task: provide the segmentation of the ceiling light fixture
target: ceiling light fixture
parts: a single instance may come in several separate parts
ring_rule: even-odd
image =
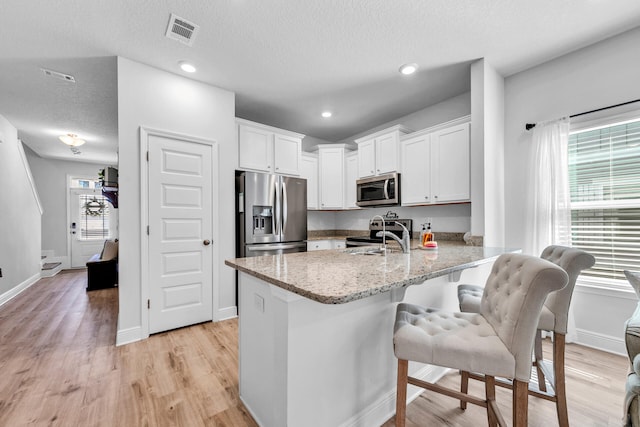
[[[196,67],[188,62],[182,61],[180,63],[179,61],[180,68],[184,71],[188,73],[192,73],[196,72]]]
[[[404,75],[410,75],[416,72],[419,66],[415,63],[407,63],[409,64],[404,64],[399,68],[399,72]]]
[[[330,118],[332,116],[332,112],[328,111],[323,111],[325,112],[321,112],[323,113],[321,114],[323,118]]]
[[[72,147],[77,147],[83,145],[86,141],[80,138],[75,134],[71,133],[65,135],[59,136],[59,139],[64,143]]]

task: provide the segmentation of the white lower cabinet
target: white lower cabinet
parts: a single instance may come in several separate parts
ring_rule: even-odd
[[[430,131],[428,129],[403,139],[401,145],[402,167],[402,205],[408,205],[435,204],[440,203],[463,202],[470,200],[470,127],[468,122]]]

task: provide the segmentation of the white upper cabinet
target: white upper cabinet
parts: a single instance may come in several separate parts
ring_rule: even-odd
[[[400,137],[411,131],[399,125],[391,127],[355,140],[358,145],[358,163],[359,177],[361,178],[393,172],[400,170],[399,157],[400,159]]]
[[[358,152],[356,151],[346,153],[345,158],[345,184],[344,182],[345,189],[344,193],[345,197],[344,204],[344,208],[351,209],[359,208],[356,204],[357,200],[356,187],[356,181],[358,178]]]
[[[402,141],[401,145],[402,161],[403,166],[401,176],[401,201],[403,205],[424,204],[428,204],[432,203],[431,199],[430,158],[430,134],[423,134],[418,136],[410,137]]]
[[[239,168],[243,170],[249,170],[297,176],[300,174],[301,151],[302,139],[304,135],[284,130],[241,119],[236,119],[238,127],[239,151]]]
[[[275,172],[279,174],[299,175],[301,156],[301,144],[302,138],[294,137],[278,134],[274,134],[274,160]]]
[[[470,126],[468,122],[469,118],[465,117],[447,124],[417,132],[404,138],[401,143],[401,155],[403,167],[401,176],[402,205],[408,205],[465,202],[470,200]]]
[[[239,140],[239,168],[244,169],[255,170],[272,172],[273,158],[273,133],[262,129],[240,124],[238,128]]]
[[[369,140],[363,141],[358,144],[358,165],[359,177],[365,177],[374,176],[376,173],[376,168],[375,161],[376,157],[375,152],[375,142],[374,138]]]
[[[432,193],[436,203],[462,201],[470,200],[470,127],[469,122],[433,133],[431,137],[431,160],[432,176]]]
[[[307,179],[307,209],[319,209],[319,202],[318,191],[319,185],[318,156],[310,153],[302,153],[301,160],[300,177]]]
[[[319,199],[320,209],[327,209],[336,210],[344,208],[345,198],[345,189],[346,175],[345,158],[349,152],[346,148],[346,144],[323,144],[318,146],[319,164]]]

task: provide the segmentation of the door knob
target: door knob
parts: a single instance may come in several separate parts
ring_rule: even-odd
[[[206,239],[208,240],[204,240],[203,243],[205,246],[211,245],[209,244],[211,243],[210,240]]]

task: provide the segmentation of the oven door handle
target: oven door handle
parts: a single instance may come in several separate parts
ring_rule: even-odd
[[[389,179],[385,179],[384,186],[384,199],[387,200],[389,199],[389,191],[388,193],[389,187]]]

